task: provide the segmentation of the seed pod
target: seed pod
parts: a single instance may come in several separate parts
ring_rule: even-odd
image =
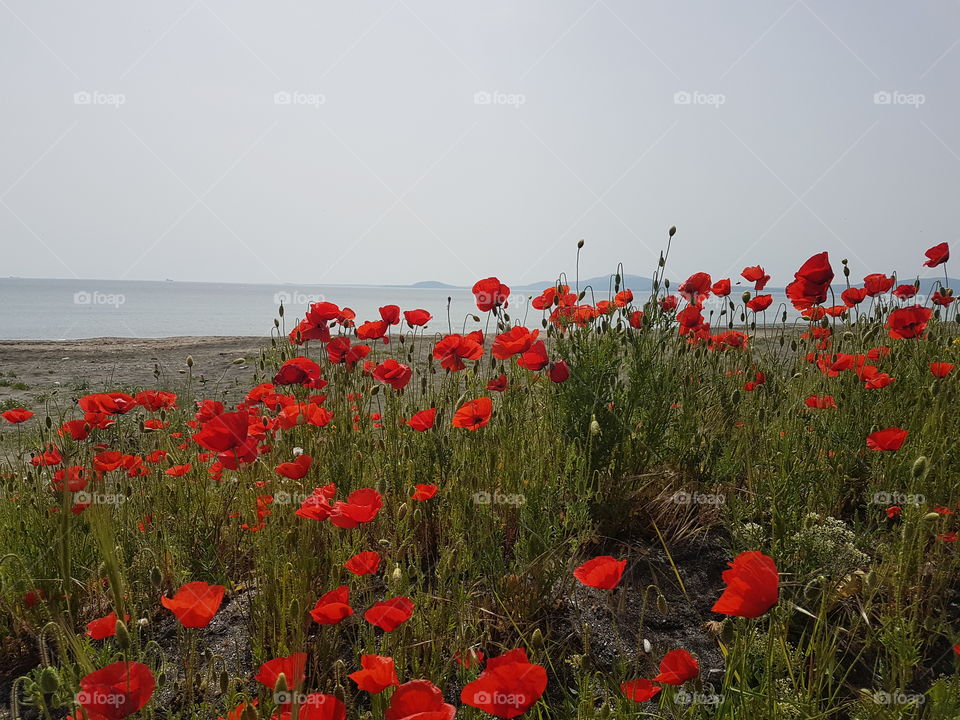
[[[677,227],[675,225],[670,228],[669,233],[669,237],[671,237],[671,238],[675,235],[677,231]]]
[[[585,241],[582,239],[578,241],[577,246],[578,249],[582,249],[584,247]]]
[[[929,470],[929,459],[925,456],[919,456],[915,461],[912,467],[912,475],[914,479],[921,479],[925,477]]]
[[[188,368],[192,368],[194,364],[194,360],[191,354],[186,357],[186,364]]]
[[[122,620],[118,618],[116,624],[116,632],[115,634],[118,646],[124,650],[128,650],[131,645],[129,633],[126,625]]]

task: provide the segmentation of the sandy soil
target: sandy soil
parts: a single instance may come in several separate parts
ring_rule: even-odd
[[[197,393],[207,397],[230,396],[250,387],[260,348],[269,342],[258,337],[173,337],[155,339],[103,338],[60,341],[34,341],[0,340],[0,407],[20,406],[37,411],[51,403],[55,407],[63,407],[77,395],[87,392],[159,387],[176,390],[185,387],[188,378],[186,360],[188,354],[194,361],[192,371]],[[161,372],[158,380],[154,375],[156,366]],[[234,364],[239,357],[247,362]]]

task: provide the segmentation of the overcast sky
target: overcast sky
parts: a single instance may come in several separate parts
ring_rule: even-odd
[[[671,261],[674,278],[702,269],[721,278],[760,263],[780,282],[816,250],[851,259],[855,278],[869,271],[919,272],[924,248],[960,238],[960,1],[763,0],[728,2],[593,0],[393,0],[336,2],[217,0],[51,2],[0,0],[0,245],[0,274],[39,277],[318,283],[407,283],[429,279],[464,285],[491,274],[515,284],[547,279],[573,269],[576,240],[586,239],[581,276],[612,272],[621,260],[629,273],[650,275],[670,224],[680,227]]]

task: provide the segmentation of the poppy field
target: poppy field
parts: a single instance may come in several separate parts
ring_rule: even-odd
[[[678,283],[668,280],[669,256],[683,246],[671,228],[650,288],[624,288],[620,271],[601,289],[564,278],[527,302],[494,276],[475,283],[476,316],[435,318],[427,310],[387,305],[371,320],[329,301],[313,303],[297,318],[281,306],[273,334],[256,359],[256,381],[231,398],[194,381],[189,358],[178,387],[109,387],[40,409],[8,408],[0,420],[0,631],[0,675],[12,718],[296,720],[502,718],[954,718],[960,715],[960,452],[956,427],[960,340],[945,243],[917,251],[917,266],[891,275],[815,253],[789,278],[772,279],[759,264],[730,279],[699,272]],[[926,296],[915,279],[928,272],[943,277]]]

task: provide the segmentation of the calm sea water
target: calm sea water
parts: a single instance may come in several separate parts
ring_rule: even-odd
[[[447,298],[451,298],[450,317],[455,328],[462,328],[465,314],[476,312],[469,289],[436,289],[345,286],[292,286],[210,283],[33,279],[0,278],[0,339],[33,339],[54,340],[99,337],[237,336],[268,336],[279,305],[283,301],[288,331],[311,302],[326,300],[355,310],[358,320],[379,319],[378,307],[396,303],[402,310],[423,308],[435,315],[427,329],[447,331]],[[467,325],[468,330],[481,327],[470,320]]]

